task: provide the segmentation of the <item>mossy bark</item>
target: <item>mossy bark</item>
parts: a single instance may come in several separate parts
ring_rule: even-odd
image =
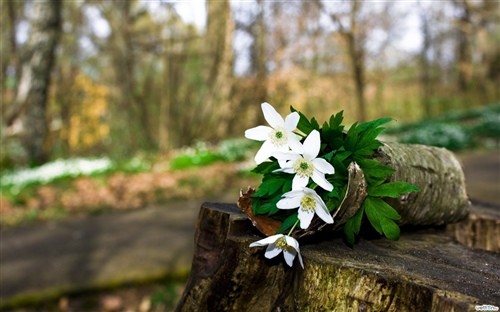
[[[204,204],[201,209],[197,227],[192,271],[184,293],[177,307],[176,311],[440,311],[473,311],[475,305],[500,303],[500,265],[497,254],[478,250],[472,250],[454,242],[444,227],[427,229],[404,234],[399,241],[395,242],[384,239],[363,239],[352,249],[345,245],[338,233],[330,232],[328,237],[315,238],[314,244],[302,243],[301,249],[305,264],[304,270],[297,263],[290,269],[284,262],[281,256],[270,260],[264,258],[262,248],[248,248],[249,243],[261,239],[257,231],[235,205]]]

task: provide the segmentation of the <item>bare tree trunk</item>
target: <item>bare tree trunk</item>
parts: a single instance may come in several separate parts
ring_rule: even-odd
[[[231,15],[230,4],[228,0],[222,1],[207,1],[207,25],[206,44],[208,56],[206,81],[208,89],[203,105],[201,117],[211,122],[208,126],[213,127],[216,137],[221,137],[227,134],[230,120],[234,115],[232,109],[233,105],[230,101],[230,95],[232,87],[233,52],[232,43],[232,36],[234,29],[234,25]]]
[[[170,111],[172,92],[170,83],[171,79],[171,61],[170,56],[168,50],[172,44],[165,39],[163,45],[164,50],[163,63],[163,71],[162,75],[163,79],[162,83],[161,94],[159,114],[159,125],[158,133],[159,147],[160,151],[167,151],[171,146],[170,137],[170,132],[171,116]]]
[[[424,108],[425,116],[429,117],[432,116],[432,109],[430,101],[431,95],[430,71],[429,56],[431,40],[430,36],[431,36],[429,28],[429,22],[425,12],[421,9],[420,15],[422,24],[421,29],[423,37],[423,42],[420,54],[421,77],[422,99],[422,105]]]
[[[350,2],[349,23],[348,27],[341,22],[341,17],[334,13],[329,14],[330,18],[334,22],[338,29],[338,32],[344,40],[347,48],[347,56],[351,64],[351,69],[359,118],[360,121],[365,121],[367,118],[365,94],[365,53],[363,33],[358,22],[358,15],[361,8],[362,2],[358,0],[354,0]],[[315,0],[316,5],[322,10],[326,11],[321,1],[322,0]]]
[[[55,57],[55,49],[59,38],[60,30],[61,8],[61,1],[37,1],[33,3],[33,15],[31,27],[31,32],[26,46],[27,60],[22,69],[21,77],[15,105],[22,106],[25,110],[25,114],[23,119],[24,131],[22,141],[27,152],[30,164],[40,164],[47,160],[47,154],[44,148],[44,143],[47,133],[46,112],[46,107],[51,74]]]
[[[355,89],[356,99],[358,110],[359,120],[364,122],[367,118],[366,113],[365,89],[364,66],[364,52],[362,47],[360,47],[361,43],[356,41],[354,34],[351,32],[343,34],[347,44],[349,53],[349,57],[351,62],[352,72]]]
[[[459,91],[466,92],[469,86],[469,82],[472,70],[470,45],[471,27],[471,17],[469,5],[466,0],[455,0],[454,2],[461,11],[458,21],[458,36],[457,41],[458,73],[457,82]]]
[[[13,1],[6,1],[2,6],[3,10],[7,6],[8,17],[9,33],[8,39],[9,43],[9,57],[2,57],[2,86],[4,86],[5,80],[8,75],[8,70],[11,65],[14,69],[13,79],[15,82],[14,93],[16,93],[20,68],[18,48],[16,37],[18,17],[17,13],[18,9],[16,6],[17,4]],[[25,5],[21,4],[21,8]]]
[[[266,46],[266,27],[264,19],[264,6],[262,0],[257,0],[259,11],[257,15],[253,29],[254,42],[252,48],[252,61],[255,72],[255,93],[256,99],[259,104],[267,101],[267,68],[266,63],[267,59]],[[257,117],[256,124],[263,124],[264,122],[263,114],[258,114]]]

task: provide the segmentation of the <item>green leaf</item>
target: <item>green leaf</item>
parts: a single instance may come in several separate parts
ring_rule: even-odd
[[[271,162],[267,161],[257,165],[254,169],[250,170],[254,173],[261,174],[266,174],[271,172],[275,170],[280,168],[278,163],[275,161]]]
[[[385,236],[386,237],[391,240],[398,240],[400,236],[400,229],[398,225],[393,221],[389,219],[382,219],[381,223],[382,230]]]
[[[414,185],[409,183],[403,182],[390,182],[368,188],[368,195],[375,197],[386,197],[397,198],[403,194],[413,192],[417,192],[420,190]]]
[[[370,180],[377,179],[381,179],[381,183],[396,171],[392,168],[381,164],[378,160],[370,159],[364,159],[357,161],[363,171],[370,185]]]
[[[362,205],[355,215],[348,219],[344,227],[344,232],[346,239],[346,240],[351,246],[354,245],[355,239],[355,238],[359,233],[361,226],[362,219],[364,212],[364,208]]]
[[[253,194],[253,197],[264,197],[272,195],[281,190],[287,179],[281,175],[275,174],[268,174],[270,175],[265,175],[263,179],[261,184],[255,194]]]
[[[365,201],[369,201],[369,204],[375,207],[377,211],[378,214],[389,219],[395,220],[399,220],[401,218],[398,212],[391,206],[383,200],[379,198],[373,197],[368,196],[365,200]]]
[[[292,182],[293,182],[292,178],[287,178],[289,179],[283,179],[284,181],[283,180],[282,190],[281,188],[283,194],[289,191],[291,191],[292,187]]]
[[[320,128],[320,126],[316,119],[313,117],[310,122],[310,123],[313,128],[314,129],[319,130]]]
[[[278,195],[273,198],[267,202],[262,204],[255,207],[254,208],[254,213],[257,214],[265,214],[272,215],[280,211],[276,206],[277,202],[281,199],[281,195]]]
[[[315,119],[313,118],[310,122],[306,116],[302,113],[301,112],[296,110],[293,106],[290,106],[290,110],[293,112],[297,112],[299,114],[300,118],[298,123],[297,128],[305,134],[307,135],[313,130],[318,130],[320,129],[319,125]]]
[[[348,151],[343,151],[345,152],[341,152],[335,155],[335,158],[340,161],[343,161],[352,155],[352,152]]]
[[[343,111],[341,111],[336,114],[331,116],[329,121],[329,125],[330,129],[337,129],[340,131],[342,131],[344,127],[342,126],[341,125],[341,124],[343,120]]]
[[[383,128],[378,128],[366,133],[365,132],[361,133],[358,141],[356,147],[358,149],[368,149],[372,150],[372,152],[382,145],[381,141],[376,140],[377,136],[385,129]]]
[[[298,213],[296,212],[286,218],[283,222],[279,229],[278,229],[276,233],[282,233],[290,229],[295,223],[298,219]]]
[[[373,203],[373,202],[368,199],[370,198],[367,198],[363,203],[364,209],[366,213],[368,219],[373,228],[380,234],[382,235],[383,233],[382,228],[380,223],[382,218],[380,214],[378,213],[377,208]]]
[[[336,152],[332,151],[328,153],[323,155],[319,155],[319,157],[323,158],[329,162],[330,162],[332,158],[335,154],[335,153]]]
[[[383,117],[378,119],[366,122],[359,124],[359,131],[364,131],[370,128],[375,128],[380,126],[393,120],[392,118],[388,117]]]
[[[358,143],[359,132],[357,128],[357,123],[354,123],[349,129],[347,133],[347,137],[344,143],[345,149],[351,151],[355,153],[357,141]]]

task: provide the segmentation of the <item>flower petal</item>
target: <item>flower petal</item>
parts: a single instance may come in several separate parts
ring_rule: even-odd
[[[314,211],[310,211],[299,208],[298,213],[298,218],[300,221],[300,226],[303,230],[304,229],[308,228],[311,222],[314,215]]]
[[[302,257],[300,251],[298,251],[298,258],[301,266],[304,270],[304,265]]]
[[[252,140],[263,141],[264,141],[269,138],[269,134],[273,129],[267,126],[258,126],[253,128],[252,128],[245,131],[245,137]]]
[[[303,154],[305,159],[310,161],[316,158],[320,150],[321,141],[320,140],[320,135],[318,131],[317,130],[313,130],[306,138],[303,145]]]
[[[284,121],[280,114],[269,104],[269,103],[265,102],[261,104],[261,106],[265,120],[272,126],[270,127],[276,128],[283,127],[284,125]]]
[[[325,178],[324,174],[315,169],[313,172],[312,176],[312,180],[321,187],[327,191],[332,191],[333,189],[333,185],[325,179]]]
[[[282,195],[282,197],[292,198],[293,197],[297,197],[302,198],[302,197],[304,193],[304,189],[306,189],[308,188],[303,188],[303,189],[299,189],[290,191]]]
[[[288,140],[288,145],[292,151],[298,154],[302,154],[304,150],[303,146],[300,142],[300,141],[299,137],[295,134],[290,132]]]
[[[287,244],[288,245],[292,247],[297,251],[299,251],[299,245],[298,241],[294,238],[290,236],[286,235],[285,236],[285,237]]]
[[[293,179],[292,184],[292,190],[296,190],[301,189],[306,186],[309,181],[309,178],[307,177],[302,177],[296,174]]]
[[[335,171],[333,166],[324,159],[322,158],[317,158],[312,161],[314,166],[314,168],[318,169],[321,172],[327,174],[333,174]]]
[[[292,112],[292,113],[286,116],[285,119],[284,124],[284,128],[289,131],[294,131],[297,127],[298,123],[300,119],[300,115],[296,112]]]
[[[293,261],[297,253],[294,249],[290,250],[284,250],[284,252],[283,252],[286,263],[291,267],[293,266]]]
[[[320,218],[327,223],[331,224],[334,222],[333,219],[326,206],[324,206],[324,203],[319,203],[317,200],[317,203],[315,211],[319,218]]]
[[[281,234],[276,234],[271,236],[270,236],[255,242],[252,243],[248,246],[251,247],[264,246],[275,242],[275,241],[285,235]]]
[[[299,244],[297,240],[292,237],[285,235],[286,240],[288,245],[294,248],[297,252],[300,264],[301,264],[302,268],[304,268],[304,266],[300,251]]]
[[[291,174],[295,173],[293,169],[291,168],[284,168],[282,169],[277,169],[272,171],[273,173],[280,172],[284,172],[290,174]]]
[[[261,147],[255,156],[255,162],[258,164],[262,163],[270,157],[271,157],[275,150],[275,148],[271,141],[267,140],[262,144],[262,146]]]
[[[276,206],[280,209],[292,209],[297,208],[300,206],[300,202],[301,198],[299,197],[292,197],[290,198],[283,198],[277,202]]]
[[[274,156],[280,161],[290,162],[290,165],[298,158],[302,156],[298,153],[291,151],[283,152],[285,151],[277,151]]]
[[[281,253],[282,249],[274,244],[270,244],[267,248],[265,253],[265,257],[268,259],[274,258],[275,257]]]

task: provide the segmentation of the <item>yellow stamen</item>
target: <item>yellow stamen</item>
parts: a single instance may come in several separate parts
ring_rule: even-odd
[[[301,199],[300,204],[303,210],[310,211],[314,211],[316,207],[316,199],[309,195],[306,195]]]
[[[314,165],[310,162],[301,157],[299,157],[293,164],[293,169],[296,174],[302,177],[311,177],[314,171]]]

